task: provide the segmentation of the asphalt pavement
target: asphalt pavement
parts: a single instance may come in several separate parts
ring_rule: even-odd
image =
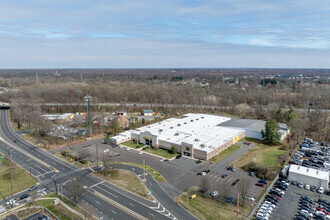
[[[55,191],[55,181],[59,189],[63,188],[63,194],[67,197],[71,197],[65,184],[71,179],[83,176],[82,181],[84,186],[94,188],[93,192],[87,189],[80,198],[79,205],[87,203],[93,207],[95,215],[104,219],[195,219],[192,215],[177,204],[173,202],[172,198],[161,188],[157,182],[147,178],[148,187],[152,188],[153,196],[159,199],[155,206],[149,206],[136,199],[135,195],[128,192],[124,194],[119,194],[118,190],[114,190],[114,186],[103,181],[90,174],[94,170],[90,169],[82,170],[58,158],[53,155],[34,146],[21,138],[10,126],[8,112],[7,110],[1,110],[0,119],[1,130],[0,134],[3,139],[1,140],[0,151],[11,158],[16,163],[28,172],[31,170],[31,174],[37,177],[40,181],[40,187],[45,187],[48,192]],[[164,207],[160,211],[159,207]],[[21,196],[19,194],[14,196]],[[3,200],[0,204],[5,202]],[[163,201],[165,204],[161,204]]]

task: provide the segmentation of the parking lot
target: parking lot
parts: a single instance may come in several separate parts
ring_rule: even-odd
[[[298,187],[291,184],[290,184],[285,194],[274,210],[270,217],[270,219],[279,220],[283,220],[294,219],[298,212],[299,204],[299,200],[301,196],[308,196],[312,198],[314,200],[318,200],[320,196],[320,198],[330,202],[330,197],[324,194],[320,194],[316,192],[312,192],[303,188],[298,188]]]
[[[175,196],[186,191],[193,186],[198,186],[202,187],[205,180],[207,183],[207,194],[209,194],[213,191],[218,191],[219,193],[216,197],[216,199],[225,199],[229,196],[233,196],[235,201],[237,194],[241,189],[241,184],[245,183],[247,190],[247,195],[256,198],[264,188],[255,185],[259,179],[255,177],[249,176],[247,172],[239,169],[235,172],[225,169],[229,164],[243,154],[249,149],[255,146],[251,145],[249,146],[241,144],[241,148],[218,163],[211,163],[208,161],[203,161],[200,163],[196,163],[197,160],[185,157],[165,161],[158,157],[145,153],[139,155],[137,151],[131,148],[127,151],[126,148],[114,147],[101,143],[102,139],[97,141],[99,150],[99,158],[101,162],[101,155],[106,151],[107,154],[118,154],[113,160],[127,162],[132,162],[142,164],[145,159],[145,163],[155,169],[163,175],[168,182],[162,186],[173,196]],[[88,150],[90,155],[89,160],[96,162],[95,152],[96,154],[96,140],[88,142],[84,142],[84,149]],[[81,150],[82,148],[78,143],[74,146],[70,146],[70,150]],[[204,176],[196,175],[203,170],[210,170],[210,173]],[[220,176],[224,174],[229,174],[225,179]],[[231,185],[236,179],[238,183],[234,186]],[[223,189],[227,189],[224,194]]]

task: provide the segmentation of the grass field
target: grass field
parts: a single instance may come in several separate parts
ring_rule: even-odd
[[[236,210],[237,206],[236,205],[212,199],[209,197],[204,197],[200,194],[195,192],[197,190],[190,190],[189,193],[188,206],[188,210],[197,217],[202,220],[208,220],[231,219],[236,219]],[[239,206],[239,219],[246,219],[249,213],[252,209],[252,207],[248,205],[243,206],[245,207]],[[175,198],[178,203],[187,208],[187,194],[183,193]],[[189,198],[194,194],[197,196],[193,199]]]
[[[145,192],[147,195],[148,190],[147,189],[143,184],[137,175],[132,172],[125,170],[117,169],[119,170],[114,170],[109,172],[110,176],[104,176],[100,173],[95,174],[101,178],[106,180],[116,185],[134,193],[138,195],[143,196]],[[151,196],[147,196],[147,198],[152,200],[153,199]]]
[[[60,204],[56,205],[54,205],[54,201],[53,199],[50,199],[46,200],[39,200],[34,202],[34,205],[37,206],[41,206],[45,207],[49,210],[60,219],[63,220],[81,220],[82,218],[73,213]],[[81,212],[82,214],[82,210],[78,210]]]
[[[130,140],[132,141],[128,141],[121,144],[132,148],[137,148],[135,149],[143,147],[145,145],[141,144],[137,144],[133,142],[135,141]]]
[[[146,166],[146,171],[148,171],[155,179],[157,181],[161,183],[167,182],[166,181],[166,180],[159,172],[152,168],[148,166],[147,168]],[[125,164],[128,164],[136,166],[143,168],[143,165],[130,162],[129,162]]]
[[[265,166],[276,167],[278,164],[278,157],[286,152],[285,150],[281,150],[281,145],[267,145],[262,142],[262,141],[255,139],[249,138],[245,138],[245,140],[250,142],[256,146],[256,147],[249,150],[239,158],[232,163],[233,166],[238,167],[242,167],[252,161],[260,164]]]
[[[178,155],[178,153],[174,154],[171,154],[168,150],[160,148],[161,149],[156,150],[152,148],[147,148],[142,151],[146,151],[146,152],[154,154],[165,158],[170,159]]]
[[[12,167],[12,171],[13,193],[14,194],[23,190],[27,189],[33,185],[37,184],[37,179],[25,172],[24,170],[17,166],[13,163]],[[11,193],[10,169],[10,160],[6,159],[0,159],[2,164],[1,168],[0,169],[0,191],[2,195],[2,196],[6,197],[10,195]],[[0,153],[0,157],[2,156]]]
[[[217,155],[211,158],[210,161],[214,162],[218,162],[222,160],[228,156],[232,153],[239,149],[241,147],[238,145],[233,145],[231,146]]]

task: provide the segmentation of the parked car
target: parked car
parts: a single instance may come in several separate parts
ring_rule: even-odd
[[[142,151],[138,151],[138,155],[142,155],[144,153]]]
[[[231,171],[235,172],[239,169],[233,167],[231,170]]]
[[[250,172],[249,175],[253,177],[257,174],[254,172]]]
[[[303,188],[304,187],[304,183],[303,182],[299,182],[298,186],[299,188]]]
[[[325,193],[324,192],[324,188],[323,187],[319,187],[321,188],[318,188],[317,192],[321,194]]]
[[[267,184],[267,181],[265,180],[260,179],[260,180],[257,181],[260,183]]]
[[[306,184],[304,188],[307,190],[310,190],[310,185]]]
[[[214,192],[210,193],[211,197],[214,197],[218,195],[218,191],[212,191]]]
[[[255,185],[257,186],[264,187],[265,185],[263,183],[257,182]]]
[[[244,198],[250,201],[255,201],[255,198],[251,196],[245,196]]]
[[[222,178],[226,178],[228,175],[229,174],[225,174],[221,175]]]
[[[231,203],[233,199],[234,198],[230,196],[230,198],[229,196],[226,200],[226,202]]]
[[[228,166],[227,169],[228,170],[232,170],[233,167],[232,166]]]

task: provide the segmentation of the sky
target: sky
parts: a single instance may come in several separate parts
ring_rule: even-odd
[[[172,0],[26,0],[0,0],[0,69],[41,68],[192,68],[219,68],[330,68],[330,2],[325,0]]]

